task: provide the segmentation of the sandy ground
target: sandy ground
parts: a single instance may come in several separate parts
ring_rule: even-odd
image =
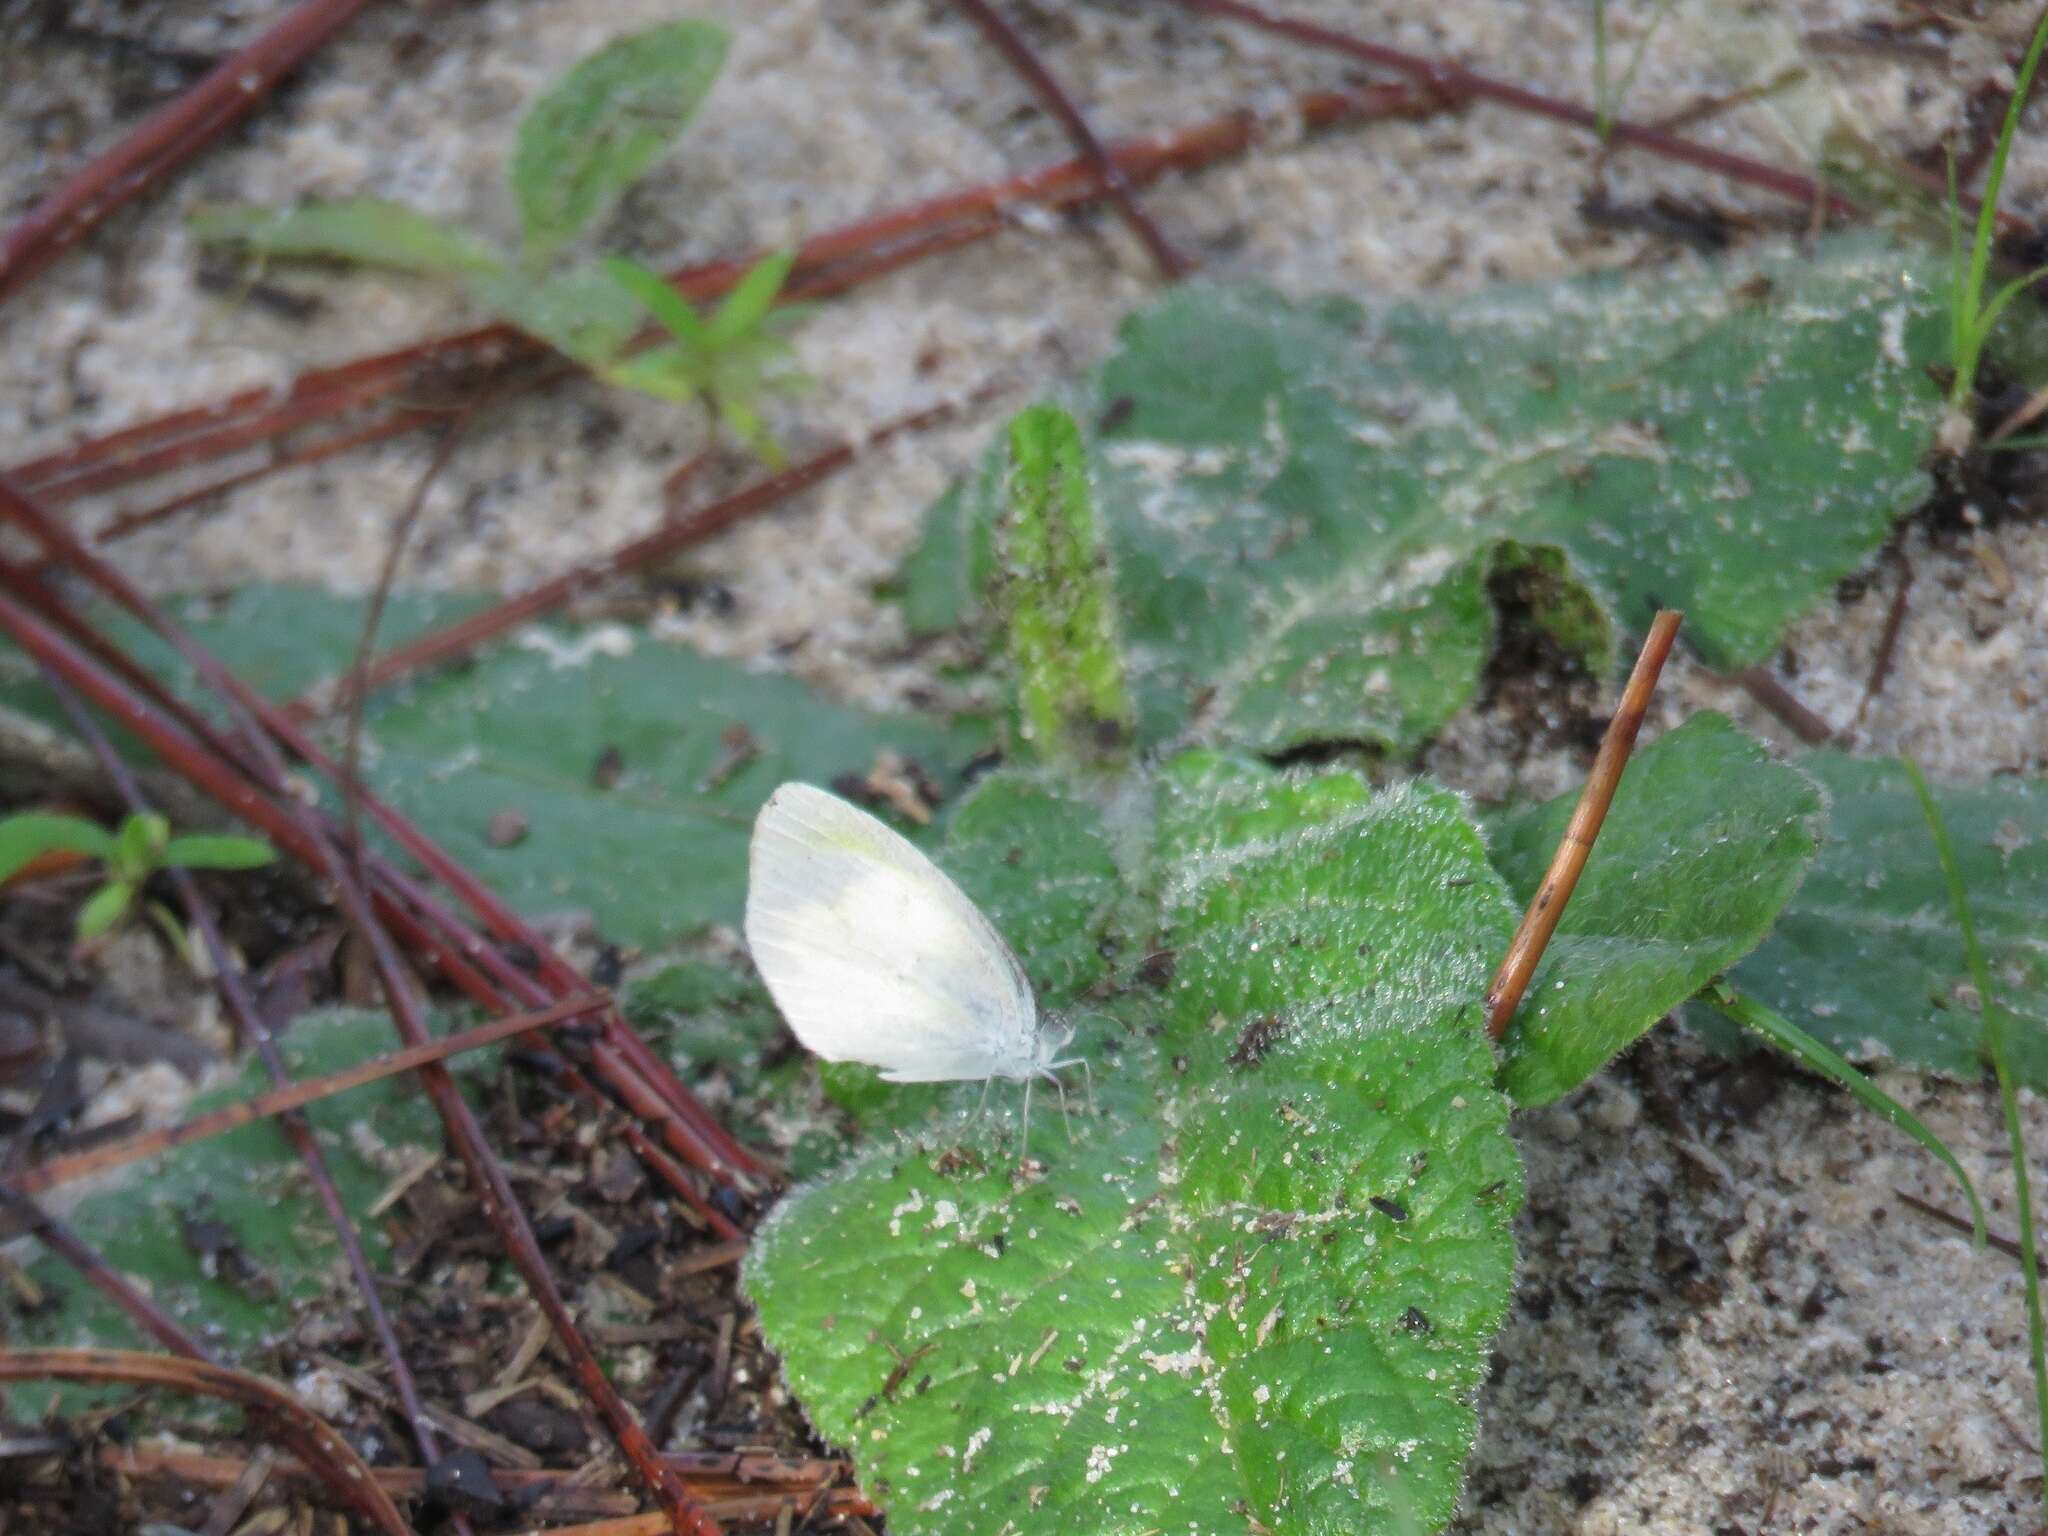
[[[1530,1176],[1518,1310],[1500,1342],[1464,1531],[2006,1533],[2041,1520],[2017,1265],[1968,1246],[1897,1205],[1895,1188],[1956,1204],[1924,1156],[1829,1093],[1778,1072],[1729,1071],[1660,1039],[1567,1103],[1525,1123]],[[502,168],[520,106],[571,59],[622,30],[686,10],[643,0],[375,6],[250,128],[39,282],[0,317],[0,456],[11,461],[140,416],[450,327],[471,317],[432,287],[326,276],[282,279],[322,300],[305,322],[199,292],[181,215],[200,202],[373,194],[404,199],[510,241]],[[1065,143],[972,30],[936,0],[724,0],[687,7],[735,25],[733,62],[685,148],[618,212],[601,243],[663,261],[720,255],[1067,154]],[[1266,279],[1292,291],[1450,291],[1672,257],[1651,238],[1591,229],[1576,211],[1595,174],[1589,140],[1493,108],[1289,143],[1147,193],[1146,206],[1210,277]],[[818,387],[778,413],[793,452],[1003,375],[1043,383],[1102,355],[1118,316],[1156,287],[1141,249],[1114,221],[1018,230],[832,303],[803,328],[798,348]],[[682,621],[704,650],[776,662],[852,698],[893,702],[926,677],[869,587],[902,557],[930,500],[987,436],[983,422],[892,446],[821,492],[692,556],[688,570],[727,585],[735,604]],[[660,481],[697,445],[697,423],[659,404],[576,385],[509,408],[471,438],[432,494],[408,581],[505,589],[645,530],[660,517]],[[1918,574],[1896,671],[1859,739],[1958,775],[2041,767],[2048,754],[2048,533],[2006,525],[1954,550],[1907,545]],[[99,4],[0,7],[0,213],[11,219],[64,166],[276,13],[261,4]],[[1107,135],[1153,131],[1350,78],[1340,62],[1146,0],[1089,6],[1004,0]],[[365,586],[426,453],[405,442],[269,481],[202,518],[123,546],[122,559],[157,591],[273,578]],[[1808,53],[1809,85],[1692,130],[1706,141],[1803,167],[1829,131],[1904,153],[1935,142],[2029,17],[2011,4],[1940,43],[1941,59]],[[1302,1],[1300,11],[1583,101],[1591,95],[1590,7],[1473,0]],[[1681,2],[1650,45],[1629,109],[1647,119],[1801,64],[1801,33],[1894,18],[1888,5]],[[1852,717],[1896,576],[1885,573],[1858,602],[1825,605],[1789,637],[1798,693],[1828,720]],[[1462,718],[1429,766],[1482,797],[1559,788],[1580,770],[1562,751],[1522,754],[1503,720]],[[1888,1085],[1953,1144],[2012,1228],[2009,1169],[1989,1089],[1900,1079]],[[1606,172],[1616,199],[1671,195],[1776,215],[1769,199],[1675,168],[1627,158]],[[1710,704],[1789,744],[1739,693],[1681,664],[1667,684],[1663,716]],[[2032,216],[2048,183],[2038,111],[2007,204]],[[1653,5],[1616,5],[1616,49],[1625,57]]]

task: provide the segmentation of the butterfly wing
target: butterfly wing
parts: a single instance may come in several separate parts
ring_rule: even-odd
[[[1027,1075],[1033,1066],[1037,1014],[1029,983],[1008,945],[972,901],[922,853],[876,818],[805,783],[787,783],[773,793],[754,824],[745,928],[749,949],[777,1005],[801,1042],[821,1058],[875,1065],[891,1082],[932,1081]]]

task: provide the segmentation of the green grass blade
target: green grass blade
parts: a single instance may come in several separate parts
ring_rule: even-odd
[[[2009,1066],[2004,1016],[1979,939],[1961,871],[1944,818],[1917,763],[1910,757],[1902,759],[1935,845],[1963,941],[1967,965],[1981,1002],[1985,1047],[1993,1065],[2011,1148],[2031,1363],[2036,1388],[2038,1435],[2044,1470],[2048,1474],[2048,1358],[2044,1358],[2044,1324],[2040,1293],[2039,1262],[2027,1153],[2013,1076]],[[2014,99],[2022,100],[2044,36],[2048,36],[2048,19],[2043,20]]]
[[[615,283],[633,297],[678,341],[688,348],[708,351],[713,344],[709,329],[690,304],[658,273],[636,262],[623,258],[607,258],[602,266]]]
[[[716,347],[728,346],[761,323],[771,310],[796,258],[796,251],[792,248],[770,253],[753,266],[726,297],[707,327],[710,343]]]
[[[1969,1176],[1943,1141],[1846,1059],[1793,1024],[1775,1010],[1739,992],[1721,981],[1704,988],[1698,996],[1735,1023],[1752,1031],[1815,1072],[1836,1082],[1869,1110],[1911,1136],[1954,1174],[1971,1209],[1974,1245],[1981,1248],[1985,1241],[1985,1219],[1980,1199]]]

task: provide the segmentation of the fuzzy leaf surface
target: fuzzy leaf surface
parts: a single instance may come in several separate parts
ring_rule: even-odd
[[[1945,317],[1933,290],[1896,251],[1864,238],[1826,243],[1816,255],[1730,264],[1699,276],[1599,277],[1424,303],[1290,302],[1263,290],[1193,286],[1175,290],[1126,320],[1119,351],[1072,393],[1111,558],[1142,743],[1198,738],[1269,752],[1336,740],[1410,751],[1474,694],[1494,628],[1482,581],[1531,574],[1539,587],[1528,616],[1598,670],[1609,665],[1614,629],[1641,628],[1659,605],[1687,609],[1689,639],[1714,666],[1736,668],[1768,654],[1787,622],[1867,558],[1928,485],[1919,466],[1940,401],[1923,368],[1946,357]],[[942,500],[900,583],[907,616],[918,629],[944,629],[976,617],[994,569],[1001,479],[984,469]]]
[[[1767,757],[1761,746],[1720,716],[1702,713],[1632,757],[1588,864],[1504,1041],[1504,1083],[1520,1106],[1545,1104],[1568,1092],[1715,976],[1727,970],[1762,941],[1804,875],[1822,832],[1824,805],[1811,779]],[[1490,823],[1494,862],[1524,904],[1534,895],[1579,795],[1575,790],[1542,805],[1512,809]]]
[[[1891,1063],[1968,1079],[1988,1070],[1981,1048],[1982,1016],[1965,972],[1963,950],[1931,836],[1900,763],[1817,750],[1796,761],[1826,789],[1831,803],[1828,834],[1810,874],[1763,945],[1731,973],[1732,982],[1853,1060]],[[2008,1036],[2013,1069],[2019,1082],[2048,1088],[2048,781],[2003,777],[1979,783],[1933,785],[1962,869],[1979,932],[2002,1001],[2018,1021]]]
[[[1510,1290],[1520,1170],[1476,1010],[1490,962],[1513,925],[1511,904],[1456,796],[1418,786],[1375,795],[1353,775],[1292,778],[1206,754],[1169,764],[1157,787],[1155,940],[1173,951],[1171,976],[1117,1000],[1117,1023],[1085,1027],[1073,1047],[1093,1060],[1100,1115],[1075,1114],[1072,1142],[1043,1108],[1030,1142],[1044,1172],[1019,1172],[1016,1139],[969,1117],[880,1144],[785,1201],[758,1238],[745,1279],[795,1390],[825,1437],[849,1447],[896,1530],[914,1534],[1243,1530],[1248,1515],[1277,1533],[1430,1531],[1449,1518],[1475,1425],[1470,1400]]]

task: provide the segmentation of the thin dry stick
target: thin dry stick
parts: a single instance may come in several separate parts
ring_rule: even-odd
[[[1808,746],[1826,745],[1835,739],[1835,729],[1794,694],[1764,666],[1753,666],[1722,679],[1739,687]]]
[[[384,1536],[415,1536],[393,1502],[349,1443],[299,1402],[287,1388],[254,1375],[204,1361],[117,1350],[52,1349],[48,1350],[0,1350],[0,1381],[57,1380],[93,1384],[153,1387],[235,1403],[275,1424],[283,1442],[320,1480],[336,1500],[355,1510]]]
[[[1898,646],[1907,613],[1909,597],[1914,578],[1914,566],[1902,551],[1897,551],[1895,562],[1898,568],[1899,584],[1888,607],[1863,693],[1852,721],[1852,727],[1860,727],[1877,696],[1882,692],[1895,666]]]
[[[143,1331],[177,1355],[200,1361],[211,1359],[207,1351],[160,1308],[102,1260],[81,1238],[30,1198],[16,1192],[8,1180],[0,1179],[0,1209],[13,1221],[13,1233],[32,1233],[54,1254],[115,1303]]]
[[[302,1113],[287,1113],[279,1124],[304,1166],[336,1235],[382,1354],[390,1368],[397,1393],[424,1462],[438,1462],[441,1450],[352,1218],[333,1179],[323,1151]],[[194,876],[189,870],[173,867],[167,873],[188,918],[207,949],[218,989],[243,1038],[253,1044],[273,1084],[283,1089],[290,1081],[289,1073],[245,976]],[[55,672],[44,665],[43,676],[132,815],[148,814],[151,810],[138,780],[84,706]],[[458,1512],[455,1521],[459,1536],[470,1536],[467,1518]]]
[[[0,581],[29,607],[1,604],[9,617],[0,622],[27,650],[48,647],[71,682],[143,733],[159,751],[230,810],[319,865],[326,824],[291,793],[284,762],[270,736],[301,759],[337,780],[341,768],[289,717],[230,670],[23,492],[0,474],[0,516],[16,522],[52,556],[79,573],[168,642],[251,728],[229,736],[215,731],[77,617],[43,584],[11,562],[0,561]],[[664,1135],[680,1139],[677,1150],[700,1168],[723,1168],[743,1180],[758,1176],[758,1165],[613,1009],[603,1016],[609,1046],[592,1052],[609,1081],[626,1071],[656,1092],[674,1112],[663,1124]],[[527,946],[539,959],[541,982],[518,994],[531,1007],[588,991],[583,978],[487,887],[378,797],[363,792],[362,803],[381,828],[506,941]],[[420,930],[445,962],[503,963],[478,936],[459,937],[457,950],[433,941],[432,927],[454,937],[461,926],[445,913]],[[395,916],[403,923],[430,909],[423,895],[382,859],[375,861],[380,883],[406,893]],[[127,695],[74,648],[80,645],[141,695]],[[467,985],[477,979],[473,970],[456,970]]]
[[[882,424],[859,441],[839,443],[737,492],[492,606],[406,643],[364,665],[353,666],[337,697],[316,701],[317,693],[293,701],[284,707],[294,720],[314,719],[325,707],[350,707],[364,695],[423,668],[452,660],[525,623],[564,607],[574,599],[644,565],[670,557],[747,518],[778,505],[856,463],[865,452],[897,436],[949,423],[998,395],[1009,386],[988,384],[964,397]]]
[[[493,368],[539,351],[537,344],[503,323],[443,336],[302,374],[283,390],[247,389],[200,406],[185,407],[23,462],[8,473],[23,487],[58,502],[215,459],[273,439],[292,429],[402,394],[435,367]],[[807,239],[800,246],[792,286],[829,263],[863,259],[968,222],[977,238],[1004,228],[1003,210],[1022,203],[1067,208],[1104,195],[1099,170],[1085,158],[1075,158],[888,210]],[[1249,109],[1239,109],[1160,136],[1120,142],[1108,150],[1130,185],[1142,185],[1172,170],[1199,170],[1262,142],[1267,124]],[[1318,131],[1361,122],[1430,116],[1445,109],[1447,100],[1433,92],[1397,85],[1303,92],[1290,104],[1302,130]],[[675,271],[669,279],[686,298],[703,303],[727,292],[759,258],[757,253]]]
[[[402,1049],[317,1078],[302,1080],[173,1125],[143,1132],[49,1159],[16,1172],[10,1181],[19,1192],[33,1194],[220,1135],[259,1120],[281,1116],[336,1095],[529,1032],[567,1022],[611,1006],[609,996],[594,995],[530,1013],[514,1014],[419,1046]]]
[[[1497,1041],[1504,1033],[1554,932],[1587,861],[1617,789],[1657,681],[1678,632],[1682,613],[1665,609],[1656,615],[1579,799],[1550,864],[1508,948],[1485,998],[1488,1035]]]
[[[304,0],[252,43],[230,55],[193,86],[147,118],[112,149],[92,160],[28,213],[0,242],[0,303],[4,303],[40,271],[114,211],[150,187],[170,169],[200,149],[262,102],[279,81],[327,42],[361,10],[366,0]]]
[[[1137,200],[1125,176],[1056,77],[1016,29],[986,0],[951,0],[955,8],[969,16],[1061,124],[1080,154],[1097,168],[1110,201],[1150,253],[1157,266],[1170,281],[1177,281],[1189,274],[1192,265],[1167,239]]]
[[[429,1063],[418,1072],[477,1191],[479,1205],[550,1324],[580,1384],[626,1456],[663,1506],[680,1536],[716,1536],[717,1526],[696,1507],[673,1474],[660,1464],[645,1433],[577,1328],[523,1211],[473,1112],[444,1066]],[[350,922],[364,938],[395,1024],[409,1046],[428,1043],[420,997],[391,939],[334,841],[308,809],[289,797],[270,804],[225,763],[213,760],[181,733],[159,729],[152,743],[201,787],[221,786],[226,802],[247,819],[275,823],[281,811],[284,830],[334,886]],[[128,585],[47,521],[29,519],[42,541],[62,545],[66,556],[153,623],[238,717],[239,733],[259,754],[267,779],[281,785],[287,776],[276,746],[250,715],[252,691]],[[0,599],[0,628],[124,723],[133,717],[134,704],[104,671],[86,659],[46,622],[11,599]],[[28,514],[38,511],[26,497],[0,496]]]

